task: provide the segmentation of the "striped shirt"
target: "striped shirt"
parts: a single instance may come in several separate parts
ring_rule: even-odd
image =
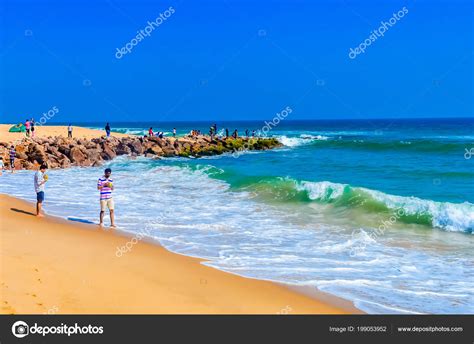
[[[112,197],[112,189],[108,186],[103,186],[100,190],[100,200],[104,200],[111,199]],[[103,176],[98,179],[98,183],[97,186],[100,187],[104,184],[108,182],[111,183],[113,183],[113,179]]]
[[[16,153],[15,148],[11,148],[10,153],[10,160],[14,160],[16,156]]]

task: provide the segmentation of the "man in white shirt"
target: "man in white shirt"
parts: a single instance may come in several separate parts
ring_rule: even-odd
[[[35,173],[34,178],[34,183],[35,189],[37,196],[36,212],[36,216],[41,217],[45,216],[41,213],[42,209],[42,204],[44,200],[45,194],[44,196],[45,190],[45,184],[48,178],[45,174],[45,172],[47,168],[46,164],[43,163],[40,167],[40,169]]]
[[[68,128],[68,138],[72,138],[72,134],[73,128],[71,124],[69,124],[67,130]]]

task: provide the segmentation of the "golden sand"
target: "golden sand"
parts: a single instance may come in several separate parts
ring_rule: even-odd
[[[241,277],[202,265],[201,260],[172,253],[160,246],[139,240],[129,252],[120,257],[116,256],[117,248],[125,245],[131,238],[108,229],[101,229],[94,225],[79,224],[48,216],[41,218],[33,217],[34,205],[5,195],[0,195],[1,236],[0,291],[1,313],[8,314],[65,314],[91,313],[112,314],[121,313],[144,314],[149,313],[158,314],[181,313],[232,314],[242,313],[291,314],[309,313],[320,314],[337,314],[357,312],[354,308],[343,308],[330,302],[316,299],[274,283]]]
[[[40,126],[36,125],[35,128],[35,137],[62,136],[66,138],[68,134],[67,130],[67,126]],[[98,138],[105,135],[105,130],[97,130],[74,126],[73,127],[73,137],[92,139],[93,138]],[[13,133],[9,132],[10,127],[11,129],[12,124],[0,124],[0,142],[11,142],[16,140],[20,140],[25,137],[26,137],[26,133]],[[111,135],[117,137],[124,137],[129,136],[125,134],[117,133],[112,132]]]

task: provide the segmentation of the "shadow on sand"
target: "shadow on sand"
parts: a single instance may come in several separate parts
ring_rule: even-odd
[[[34,213],[19,209],[15,208],[10,208],[10,210],[20,213],[27,214],[25,215],[37,216]]]

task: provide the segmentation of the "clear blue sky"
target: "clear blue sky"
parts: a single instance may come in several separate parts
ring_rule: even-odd
[[[1,50],[0,70],[1,86],[0,112],[2,122],[18,122],[27,117],[36,117],[56,106],[60,113],[53,119],[62,122],[72,121],[211,120],[268,119],[288,105],[293,109],[292,119],[410,117],[464,117],[473,115],[473,51],[472,2],[467,0],[352,1],[348,0],[305,0],[255,1],[245,0],[163,1],[141,0],[0,0]],[[353,60],[348,57],[349,49],[357,46],[385,21],[405,6],[409,12]],[[116,49],[122,47],[171,5],[175,12],[120,60],[115,57]]]

